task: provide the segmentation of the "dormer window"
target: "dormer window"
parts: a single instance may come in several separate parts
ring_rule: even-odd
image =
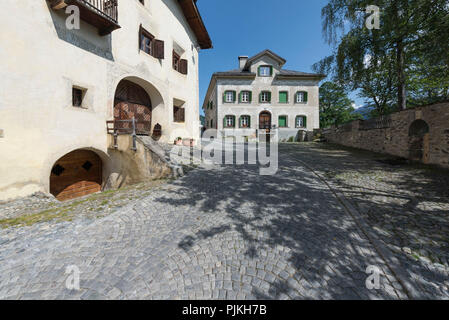
[[[271,66],[260,66],[258,69],[258,75],[262,77],[268,77],[272,75],[273,71],[273,67]]]

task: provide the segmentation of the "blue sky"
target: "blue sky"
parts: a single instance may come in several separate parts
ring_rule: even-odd
[[[311,65],[332,53],[332,49],[324,40],[322,35],[321,8],[327,4],[328,0],[198,0],[198,6],[215,48],[208,50],[201,50],[200,55],[200,106],[202,105],[212,74],[217,71],[224,71],[238,68],[238,55],[245,55],[251,56],[265,49],[270,49],[288,61],[283,68],[307,72],[312,72]],[[356,101],[357,105],[361,105],[362,101],[351,96]]]

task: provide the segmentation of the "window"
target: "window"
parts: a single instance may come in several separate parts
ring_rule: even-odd
[[[296,103],[303,103],[307,102],[308,96],[307,92],[297,92],[296,95]]]
[[[258,75],[264,77],[264,76],[267,77],[271,76],[272,74],[273,69],[272,66],[260,66],[258,69]]]
[[[250,116],[246,115],[244,115],[240,117],[240,128],[249,128],[251,126],[250,123]]]
[[[232,103],[236,101],[235,100],[236,92],[234,91],[225,91],[224,96],[224,102],[228,103]]]
[[[261,92],[260,97],[260,102],[263,103],[267,103],[271,102],[271,92],[265,91],[263,92]]]
[[[180,123],[184,123],[185,121],[185,109],[181,107],[176,106],[175,105],[173,110],[174,112],[174,122]]]
[[[282,92],[279,92],[279,103],[288,103],[288,92],[284,91],[280,91]]]
[[[252,93],[249,91],[242,91],[240,94],[240,102],[243,103],[250,103],[252,99]]]
[[[230,115],[226,115],[228,116],[225,116],[224,121],[224,127],[227,128],[234,128],[235,126],[235,116]]]
[[[296,119],[296,128],[306,128],[307,126],[307,120],[306,116],[297,116]]]
[[[139,38],[139,49],[152,56],[159,59],[164,59],[164,42],[160,40],[156,40],[155,37],[141,26],[140,25]]]
[[[72,105],[75,107],[82,107],[82,104],[85,92],[82,89],[73,87],[72,90]]]
[[[279,119],[278,124],[280,128],[286,128],[287,126],[287,116],[279,116]]]
[[[180,63],[180,57],[174,50],[173,53],[173,69],[177,71],[179,71]]]

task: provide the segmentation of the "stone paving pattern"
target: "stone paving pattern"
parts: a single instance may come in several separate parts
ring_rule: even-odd
[[[400,159],[366,151],[329,144],[311,144],[283,145],[282,151],[305,162],[321,175],[336,189],[341,190],[370,225],[372,230],[397,257],[408,276],[420,290],[420,298],[434,298],[449,299],[449,170],[435,167],[405,162]]]
[[[134,190],[132,198],[119,207],[104,205],[108,212],[91,216],[84,214],[67,221],[50,220],[28,226],[12,227],[0,230],[0,299],[407,299],[406,294],[399,282],[325,184],[296,159],[301,158],[316,164],[327,163],[337,166],[342,162],[359,161],[359,156],[345,151],[334,155],[335,150],[315,151],[316,145],[280,146],[280,166],[276,176],[260,176],[258,166],[227,166],[203,165],[182,178],[148,190],[141,188]],[[382,270],[380,290],[368,290],[365,285],[366,267],[374,264]],[[77,265],[81,272],[80,292],[66,289],[66,266]],[[425,292],[433,298],[445,297],[444,282],[435,282],[435,277],[423,276],[439,289]],[[423,261],[410,260],[410,264],[418,265]],[[9,205],[0,205],[1,211]]]

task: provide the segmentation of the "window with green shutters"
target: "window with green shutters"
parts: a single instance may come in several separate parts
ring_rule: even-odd
[[[296,118],[295,125],[296,123],[296,128],[307,128],[307,117],[305,116],[297,116]]]
[[[288,92],[284,91],[280,91],[282,92],[279,92],[279,103],[288,103]]]
[[[295,100],[296,103],[307,103],[308,99],[308,93],[303,91],[300,91],[296,93]]]
[[[236,101],[236,91],[232,91],[228,90],[229,91],[225,91],[223,95],[223,102],[226,103],[235,103]]]
[[[252,92],[250,91],[241,91],[239,95],[239,103],[251,103],[252,101]]]
[[[258,66],[258,76],[264,77],[268,77],[273,75],[273,67],[268,65]]]
[[[239,126],[241,128],[249,128],[251,127],[251,123],[250,119],[251,119],[249,115],[243,115],[240,117]]]
[[[287,116],[279,116],[278,126],[281,128],[283,128],[287,127]]]
[[[231,115],[226,115],[223,119],[223,127],[226,128],[235,128],[235,116]]]
[[[271,101],[271,92],[267,91],[264,91],[260,93],[259,98],[259,102],[262,103],[270,103]]]

